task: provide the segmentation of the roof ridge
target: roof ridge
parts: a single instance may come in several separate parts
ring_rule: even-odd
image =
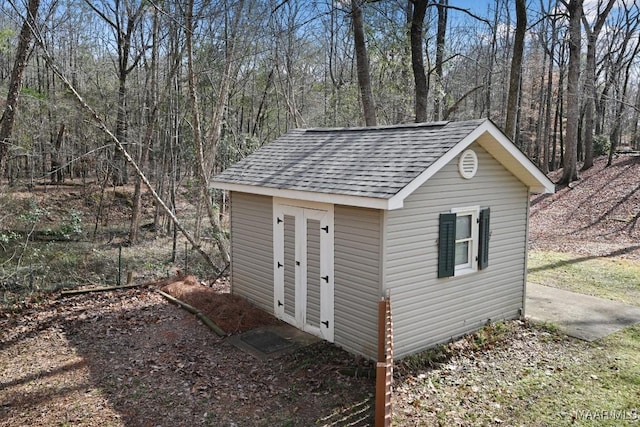
[[[363,126],[357,127],[323,127],[304,129],[298,129],[304,132],[314,133],[331,132],[351,132],[358,131],[356,132],[383,130],[392,130],[408,128],[422,128],[443,127],[452,122],[450,121],[438,121],[434,122],[430,122],[410,123],[390,125],[369,126],[367,127]],[[455,123],[461,123],[460,121]]]

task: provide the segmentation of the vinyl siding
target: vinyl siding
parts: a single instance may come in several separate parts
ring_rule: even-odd
[[[388,212],[385,225],[385,251],[384,287],[391,290],[394,321],[394,355],[400,358],[475,330],[491,320],[517,317],[522,307],[525,275],[526,241],[528,189],[477,144],[472,144],[479,161],[478,173],[470,180],[464,180],[457,171],[457,157],[407,198],[403,208]],[[437,279],[438,260],[437,247],[439,214],[453,209],[472,206],[491,207],[489,254],[489,265],[487,269],[456,277]]]
[[[377,307],[381,286],[380,282],[381,234],[382,211],[336,205],[335,210],[334,258],[335,284],[335,343],[348,351],[374,359],[377,357]]]
[[[273,314],[273,275],[272,198],[268,197],[237,192],[231,192],[231,227],[232,241],[231,256],[232,292],[245,298],[257,306],[268,312]]]

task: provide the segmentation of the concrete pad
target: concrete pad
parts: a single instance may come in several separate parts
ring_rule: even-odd
[[[526,317],[534,320],[554,323],[567,335],[588,341],[593,341],[599,339],[630,325],[640,323],[640,307],[564,290],[532,283],[527,283],[527,294],[525,310]]]
[[[227,342],[259,359],[268,359],[277,357],[290,352],[298,348],[303,347],[317,342],[321,339],[287,324],[283,323],[280,325],[273,325],[261,327],[228,338]],[[251,345],[260,341],[269,341],[269,337],[275,335],[276,339],[271,344],[268,342],[257,345]],[[259,336],[257,340],[250,338]],[[290,343],[290,345],[285,345],[285,342]]]

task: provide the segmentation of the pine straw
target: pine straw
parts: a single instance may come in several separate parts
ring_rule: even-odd
[[[276,318],[251,304],[243,297],[226,292],[219,292],[203,284],[193,275],[184,276],[178,275],[152,284],[174,297],[198,309],[213,321],[228,334],[241,333],[260,326],[278,324],[279,322]]]

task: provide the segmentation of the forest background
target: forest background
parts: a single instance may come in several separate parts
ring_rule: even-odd
[[[0,5],[0,89],[7,97],[0,99],[0,164],[1,182],[0,243],[4,252],[3,268],[20,259],[48,212],[48,206],[15,203],[10,194],[20,188],[32,191],[42,185],[73,183],[83,188],[84,216],[94,215],[93,240],[108,213],[104,189],[111,189],[114,198],[124,194],[128,229],[119,240],[129,246],[139,244],[141,226],[173,237],[173,259],[179,233],[217,275],[228,261],[224,220],[225,198],[208,186],[212,176],[292,128],[364,126],[488,117],[495,122],[545,173],[563,168],[559,184],[568,184],[579,178],[579,168],[588,169],[596,156],[639,150],[640,90],[640,6],[632,0],[489,0],[481,2],[446,0],[313,1],[293,0],[177,0],[4,0]],[[62,240],[82,231],[78,213],[68,212],[60,225],[44,232]],[[35,274],[17,264],[3,270],[2,284]],[[141,224],[145,194],[153,205],[151,224]],[[192,209],[179,210],[180,198],[187,200]]]

